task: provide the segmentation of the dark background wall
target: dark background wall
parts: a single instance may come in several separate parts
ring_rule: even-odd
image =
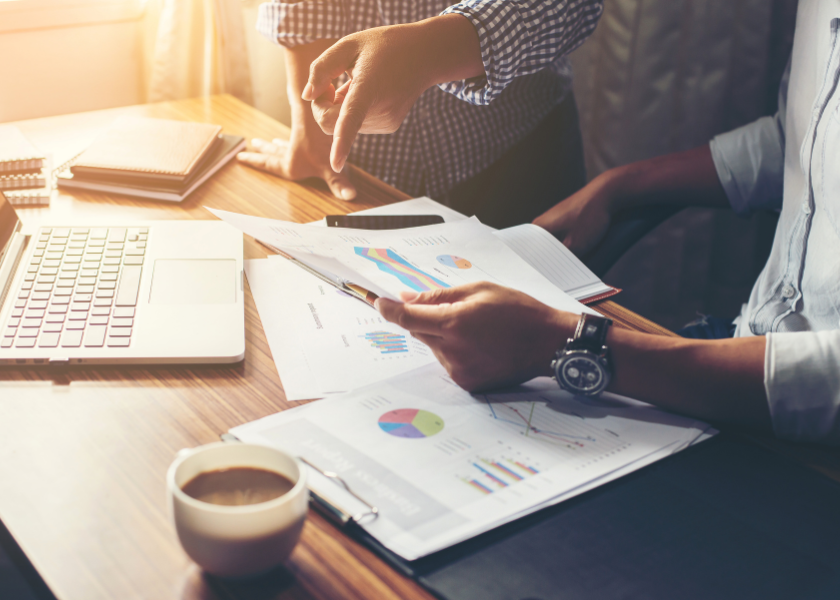
[[[715,135],[776,112],[778,85],[790,55],[797,0],[606,0],[604,15],[594,35],[572,57],[575,70],[575,90],[581,114],[589,178],[614,166],[705,144]],[[617,298],[620,303],[671,329],[677,329],[700,313],[737,316],[767,256],[775,227],[775,217],[765,214],[742,220],[725,210],[689,209],[670,219],[645,238],[621,259],[603,279],[625,291]]]

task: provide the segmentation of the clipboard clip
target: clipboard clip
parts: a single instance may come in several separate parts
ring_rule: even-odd
[[[334,523],[342,527],[350,523],[358,524],[370,516],[372,521],[379,516],[379,509],[364,499],[350,488],[348,484],[336,472],[324,471],[303,457],[299,456],[299,460],[325,477],[334,481],[344,488],[347,492],[366,506],[369,510],[355,514],[350,514],[342,510],[315,492],[310,488],[310,499],[321,512]],[[222,433],[219,438],[224,442],[237,443],[242,442],[237,437],[229,433]]]
[[[299,456],[299,460],[325,477],[334,481],[342,487],[351,495],[367,507],[367,511],[354,514],[350,514],[342,510],[325,499],[310,489],[310,496],[317,506],[321,508],[325,515],[333,521],[342,526],[346,525],[350,522],[357,524],[369,517],[377,519],[380,509],[367,501],[351,489],[349,485],[336,473],[329,471],[325,471],[313,464],[305,458]]]

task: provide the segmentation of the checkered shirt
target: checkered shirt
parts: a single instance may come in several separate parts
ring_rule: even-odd
[[[308,0],[290,5],[276,0],[260,5],[257,30],[269,39],[288,48],[322,39],[338,39],[355,32],[379,26],[414,22],[442,14],[459,14],[470,20],[478,33],[485,75],[430,88],[421,95],[398,130],[390,135],[359,135],[348,160],[411,196],[428,195],[445,203],[453,186],[483,171],[535,128],[548,113],[563,100],[571,88],[571,68],[565,56],[580,45],[593,32],[603,8],[603,0],[468,0],[452,6],[448,0]]]

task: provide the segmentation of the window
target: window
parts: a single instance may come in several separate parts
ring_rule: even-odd
[[[0,0],[0,33],[16,31],[44,29],[59,27],[130,20],[136,20],[142,16],[146,0]]]

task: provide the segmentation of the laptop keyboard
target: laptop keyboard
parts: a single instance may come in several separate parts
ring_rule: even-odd
[[[25,270],[24,281],[16,294],[12,295],[13,311],[4,328],[0,344],[1,348],[126,348],[130,346],[142,269],[149,232],[148,228],[42,228],[35,237],[36,248]]]

